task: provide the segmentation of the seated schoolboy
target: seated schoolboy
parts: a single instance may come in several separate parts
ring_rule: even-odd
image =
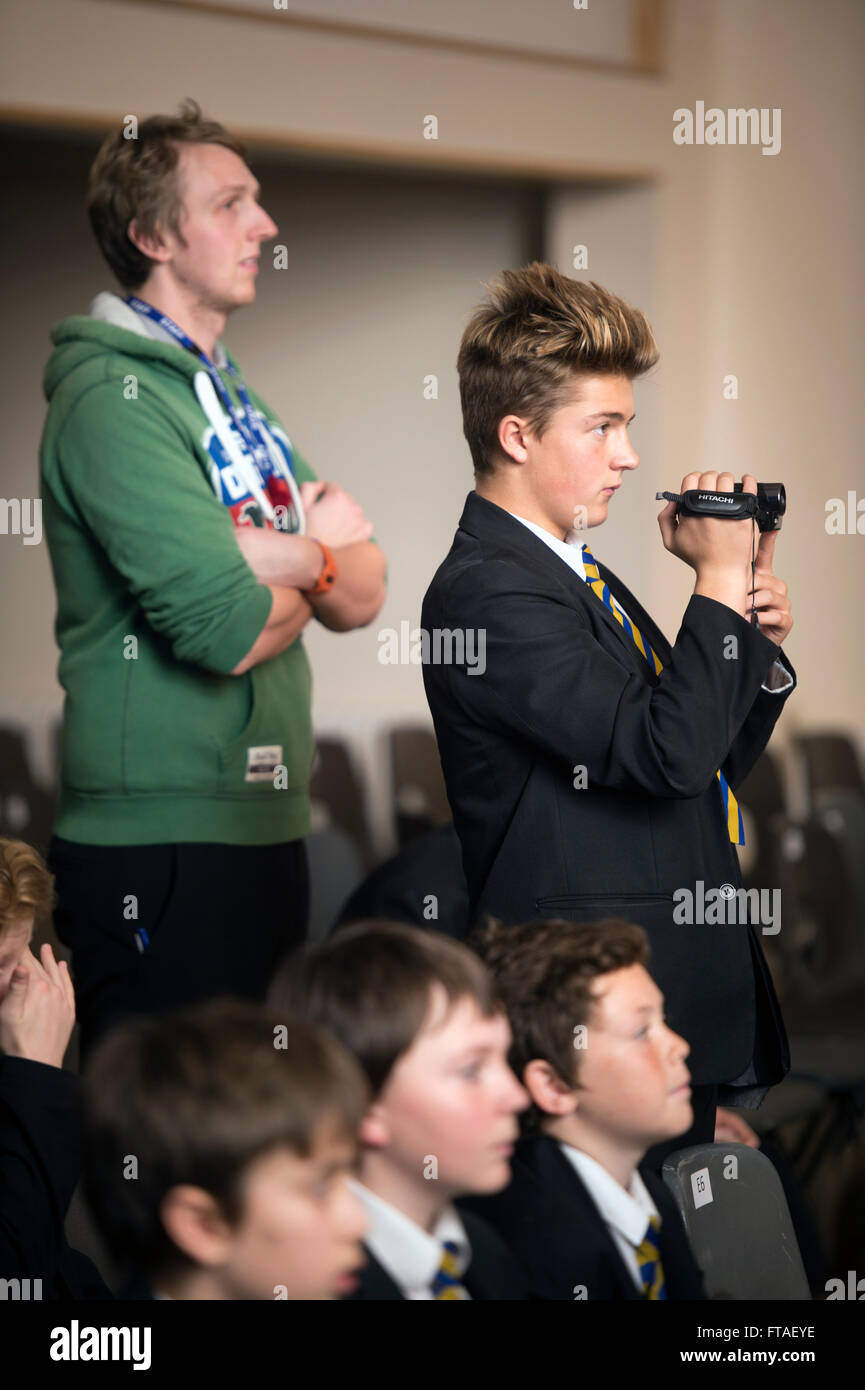
[[[495,1233],[478,1216],[457,1214],[453,1201],[459,1194],[496,1192],[509,1182],[511,1153],[519,1131],[517,1116],[528,1098],[508,1066],[509,1026],[488,971],[468,948],[440,934],[400,924],[370,921],[349,925],[289,960],[273,984],[270,999],[276,1008],[301,1015],[331,1030],[361,1063],[370,1082],[373,1098],[360,1126],[361,1152],[358,1192],[373,1223],[365,1241],[370,1258],[353,1298],[406,1300],[513,1299],[526,1297],[523,1273]]]
[[[50,915],[54,897],[53,878],[39,853],[25,842],[0,836],[0,1279],[8,1297],[46,1301],[111,1298],[111,1293],[90,1259],[69,1247],[64,1228],[67,1211],[79,1177],[80,1141],[79,1078],[62,1066],[75,1021],[75,998],[67,962],[56,960],[50,943],[43,943],[37,958],[30,946],[35,922]]]
[[[530,1297],[543,1300],[700,1299],[707,1297],[674,1198],[660,1178],[639,1163],[649,1146],[684,1133],[692,1126],[687,1043],[665,1025],[663,996],[647,971],[648,941],[643,928],[615,919],[579,924],[555,919],[506,927],[492,919],[471,938],[491,970],[508,1011],[513,1037],[510,1060],[533,1102],[523,1119],[524,1135],[514,1155],[512,1183],[504,1192],[466,1203],[491,1222],[521,1260],[529,1277]]]
[[[245,1001],[216,1000],[154,1019],[138,1020],[114,1031],[94,1050],[85,1079],[85,1195],[112,1256],[135,1272],[125,1291],[125,1297],[194,1300],[331,1299],[352,1287],[364,1257],[360,1242],[367,1223],[362,1209],[346,1179],[356,1160],[356,1127],[367,1100],[367,1085],[356,1063],[324,1032]]]

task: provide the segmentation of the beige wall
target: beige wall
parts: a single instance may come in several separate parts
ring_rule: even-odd
[[[831,722],[862,730],[863,654],[855,623],[862,599],[863,537],[825,534],[825,501],[865,485],[859,451],[863,408],[856,327],[862,308],[863,185],[859,174],[863,95],[860,72],[865,10],[853,0],[673,0],[669,7],[667,70],[661,78],[568,68],[190,12],[170,6],[88,0],[6,0],[1,104],[36,124],[73,113],[96,128],[125,114],[171,109],[189,93],[229,125],[269,141],[419,165],[500,167],[548,178],[546,252],[567,270],[571,244],[589,242],[591,275],[646,306],[663,354],[652,378],[638,384],[635,439],[643,460],[600,550],[640,592],[671,636],[690,591],[689,572],[663,552],[655,528],[655,487],[677,486],[687,468],[728,466],[787,482],[791,509],[778,547],[777,568],[791,585],[797,622],[788,648],[802,681],[780,731]],[[460,325],[486,274],[529,253],[532,199],[470,180],[459,200],[412,181],[402,198],[393,184],[286,171],[274,178],[273,205],[299,274],[262,284],[258,306],[229,325],[228,341],[322,475],[337,477],[362,497],[391,556],[391,590],[381,626],[416,616],[425,584],[449,543],[470,479],[457,413],[452,366]],[[70,204],[63,145],[57,145],[57,186],[19,166],[12,182],[16,237],[1,266],[15,331],[4,344],[8,423],[3,492],[30,495],[41,411],[39,384],[49,322],[83,307],[107,279]],[[0,632],[8,653],[0,717],[58,708],[50,630],[53,604],[45,550],[2,538],[0,572],[6,599]],[[312,634],[317,718],[326,727],[425,711],[418,667],[388,672],[375,661],[375,634]],[[700,101],[720,106],[782,107],[783,148],[774,158],[753,147],[678,147],[672,142],[672,110]],[[651,180],[615,191],[584,186],[591,172]],[[419,377],[440,371],[441,400],[430,410],[420,397]],[[440,141],[421,139],[422,118],[432,112],[439,118]],[[722,399],[722,376],[738,375],[739,400]],[[325,366],[337,388],[333,398],[321,390]]]

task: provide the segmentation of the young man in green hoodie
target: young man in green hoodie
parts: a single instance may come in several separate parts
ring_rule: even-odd
[[[123,292],[97,294],[88,313],[56,324],[44,384],[49,407],[41,448],[42,509],[58,598],[56,629],[65,699],[61,801],[49,853],[59,899],[55,928],[72,952],[83,1053],[112,1020],[129,1011],[153,1011],[221,993],[261,998],[279,958],[305,934],[308,892],[304,837],[309,831],[309,779],[314,750],[310,708],[311,673],[301,634],[312,617],[338,633],[372,622],[384,601],[385,561],[359,504],[335,484],[319,482],[266,403],[244,384],[236,363],[219,342],[229,312],[253,302],[261,246],[279,230],[258,202],[260,189],[236,140],[187,101],[178,117],[155,116],[107,137],[91,170],[87,206],[95,237]]]

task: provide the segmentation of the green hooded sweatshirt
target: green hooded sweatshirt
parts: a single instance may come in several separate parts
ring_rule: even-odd
[[[199,359],[172,341],[161,341],[117,295],[101,294],[87,316],[70,317],[55,326],[43,385],[49,405],[40,451],[43,518],[58,599],[55,634],[61,653],[57,675],[65,691],[61,801],[54,833],[75,842],[108,845],[196,842],[261,845],[296,839],[309,833],[309,780],[314,749],[311,719],[311,670],[301,637],[280,654],[239,676],[230,675],[266,625],[272,601],[236,545],[230,499],[249,491],[248,450],[235,468],[240,437],[210,389]],[[299,483],[316,476],[291,445],[271,409],[251,390],[252,405],[263,415],[270,446],[276,438]],[[236,403],[234,378],[222,373]],[[227,359],[217,344],[217,365]]]

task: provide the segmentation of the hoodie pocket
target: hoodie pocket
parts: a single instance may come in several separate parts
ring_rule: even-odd
[[[230,739],[218,745],[218,777],[221,783],[225,771],[234,765],[238,753],[248,745],[256,717],[255,667],[239,678],[245,684],[247,702],[246,713],[238,733]]]
[[[254,714],[254,697],[250,673],[237,677],[219,676],[173,660],[169,652],[152,640],[141,639],[137,659],[124,664],[125,686],[122,693],[121,781],[119,788],[108,783],[108,767],[104,752],[95,766],[102,772],[106,790],[121,790],[124,794],[209,794],[218,789],[221,750],[242,737]],[[107,725],[106,714],[98,707],[87,710],[95,740],[98,724]],[[109,714],[114,702],[106,699]]]
[[[240,732],[219,749],[218,787],[220,791],[240,793],[257,783],[263,792],[277,790],[298,790],[308,785],[314,751],[310,704],[311,684],[306,653],[300,647],[287,662],[283,656],[260,664],[247,672],[250,688],[248,717]]]

